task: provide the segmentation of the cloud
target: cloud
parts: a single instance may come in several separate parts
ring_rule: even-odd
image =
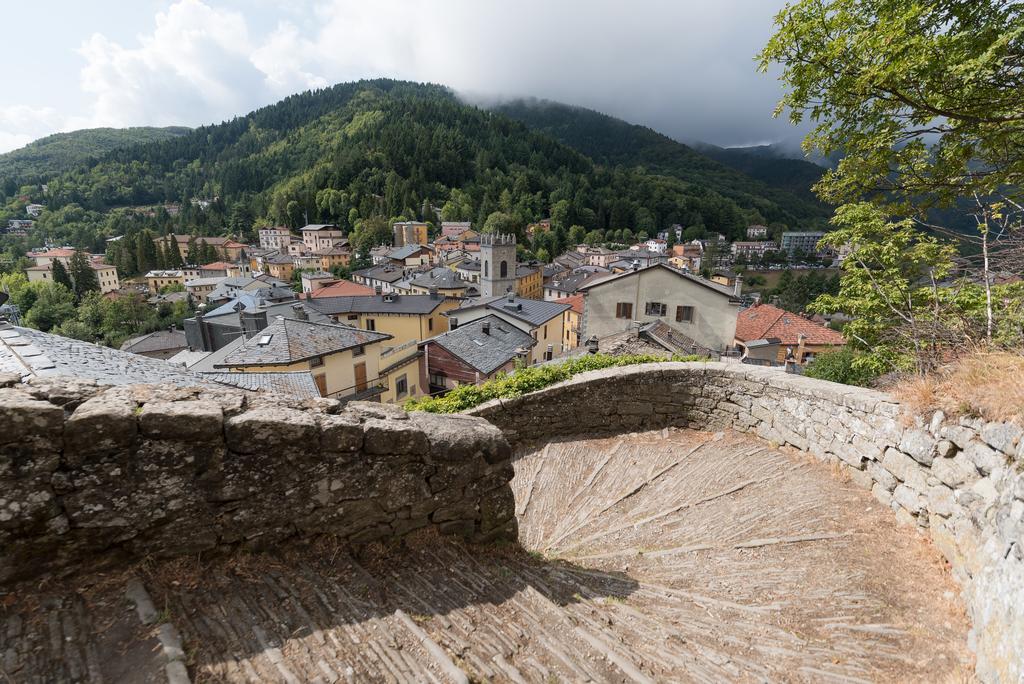
[[[77,54],[82,61],[80,85],[90,105],[86,111],[48,113],[49,132],[89,126],[196,125],[220,121],[270,103],[290,93],[354,79],[383,76],[441,83],[477,97],[535,96],[581,105],[651,126],[674,137],[732,145],[780,139],[795,133],[786,123],[770,117],[780,93],[775,79],[755,73],[754,55],[771,33],[771,17],[784,0],[631,0],[520,0],[514,3],[453,0],[442,3],[427,0],[315,0],[284,2],[276,0],[174,0],[130,45],[97,33],[84,40]],[[0,113],[0,149],[34,136],[39,127],[6,123]]]

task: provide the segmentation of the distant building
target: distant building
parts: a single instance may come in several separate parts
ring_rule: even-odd
[[[330,273],[315,271],[303,272],[301,275],[301,284],[302,292],[307,294],[319,289],[323,289],[326,286],[335,283],[338,279]]]
[[[774,241],[738,241],[732,243],[730,250],[733,257],[754,258],[759,258],[770,252],[780,249]]]
[[[516,275],[516,239],[514,234],[482,234],[480,246],[481,258],[481,293],[483,297],[503,296],[506,292],[514,291]]]
[[[398,268],[391,264],[383,264],[352,272],[351,277],[354,282],[371,288],[382,294],[391,292],[395,283],[404,279],[405,275],[404,269]]]
[[[347,268],[350,265],[352,256],[351,250],[346,246],[348,240],[343,240],[332,247],[328,249],[316,251],[314,254],[320,258],[320,269],[329,272],[333,269],[339,267],[343,267]]]
[[[157,294],[164,287],[171,285],[185,285],[185,276],[182,270],[177,269],[175,270],[153,270],[146,273],[144,277],[146,281],[150,294]]]
[[[449,321],[444,315],[458,306],[459,300],[436,295],[401,295],[390,293],[379,295],[365,296],[315,297],[305,300],[309,310],[326,316],[333,321],[366,330],[387,333],[393,338],[393,344],[400,345],[429,338],[447,330]]]
[[[766,304],[760,304],[745,309],[739,314],[736,327],[735,342],[748,358],[766,361],[773,365],[783,365],[790,359],[794,364],[805,365],[819,353],[845,346],[845,340],[840,333],[800,315]]]
[[[166,330],[160,330],[128,340],[121,345],[120,350],[158,359],[169,359],[188,347],[184,331],[177,329],[174,325]]]
[[[321,250],[329,249],[344,239],[344,233],[337,225],[331,224],[308,224],[301,229],[302,239],[307,251],[314,252]]]
[[[118,290],[120,285],[116,267],[93,260],[90,265],[96,273],[97,279],[100,289],[100,293],[104,294]],[[53,277],[52,270],[52,261],[60,261],[67,266],[68,261],[63,258],[54,258],[45,265],[30,267],[25,270],[26,276],[29,282],[45,281],[52,281]]]
[[[537,343],[526,360],[530,364],[550,359],[563,353],[568,349],[563,344],[564,334],[564,311],[571,307],[567,304],[518,297],[511,292],[504,296],[479,299],[467,302],[461,307],[448,313],[449,327],[455,329],[464,324],[487,316],[494,315],[530,334]]]
[[[780,248],[791,256],[797,252],[801,252],[807,254],[818,254],[818,242],[825,236],[825,232],[792,232],[788,231],[782,233]]]
[[[259,229],[258,234],[260,247],[264,249],[281,250],[286,250],[293,240],[292,236],[289,229],[285,227],[270,227]]]
[[[756,224],[748,226],[746,233],[747,240],[762,240],[767,238],[769,230],[766,226]]]
[[[26,214],[32,218],[36,218],[45,210],[45,206],[41,204],[28,204],[25,208]]]
[[[584,308],[584,297],[580,294],[574,294],[574,295],[555,300],[556,303],[565,304],[571,306],[563,312],[564,319],[563,330],[563,348],[567,350],[572,350],[580,345],[580,338],[582,319]]]
[[[429,243],[428,230],[428,225],[421,222],[407,221],[393,223],[393,246],[397,248],[403,247],[407,245],[425,245]]]
[[[420,343],[422,354],[420,358],[420,383],[433,395],[447,392],[462,384],[480,384],[500,373],[514,370],[518,362],[525,364],[537,341],[528,333],[495,315],[487,315]]]
[[[472,222],[441,222],[441,237],[446,238],[457,238],[467,231],[472,229]]]

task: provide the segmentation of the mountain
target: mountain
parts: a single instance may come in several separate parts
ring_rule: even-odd
[[[0,155],[0,178],[27,180],[46,177],[57,173],[61,170],[78,165],[116,149],[143,143],[166,140],[184,135],[191,129],[184,127],[136,127],[132,128],[105,128],[85,129],[67,133],[59,133],[39,139],[22,148]]]
[[[494,110],[524,123],[533,130],[546,133],[602,164],[644,168],[651,172],[678,178],[698,187],[705,187],[732,199],[745,206],[764,204],[767,213],[762,212],[766,221],[786,221],[783,215],[802,220],[824,220],[832,212],[815,198],[809,189],[822,173],[822,169],[808,162],[771,156],[764,151],[745,154],[707,145],[698,150],[646,127],[629,123],[589,109],[543,100],[518,99],[498,104]]]
[[[739,238],[751,221],[779,221],[796,227],[824,221],[826,208],[758,181],[655,133],[590,111],[565,108],[560,131],[548,131],[504,113],[466,104],[446,87],[381,79],[348,83],[299,94],[221,124],[204,126],[166,140],[121,147],[47,177],[46,210],[36,226],[50,240],[102,249],[104,238],[144,229],[213,235],[230,233],[249,238],[254,221],[298,226],[308,222],[337,223],[347,230],[372,224],[382,238],[391,218],[426,219],[468,220],[493,229],[524,233],[525,225],[550,215],[560,230],[548,250],[564,248],[569,227],[579,225],[586,231],[627,229],[651,234],[673,223]],[[136,207],[180,202],[181,214],[135,211]],[[0,219],[18,216],[17,198],[8,198]],[[190,199],[205,199],[202,211]]]
[[[694,145],[700,153],[747,175],[768,185],[792,193],[809,201],[817,201],[811,187],[821,178],[825,168],[809,161],[792,157],[788,151],[784,151],[773,145],[767,145],[733,148],[724,148],[704,143]]]

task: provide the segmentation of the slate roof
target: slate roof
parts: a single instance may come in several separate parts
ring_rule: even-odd
[[[395,295],[390,295],[391,301],[386,301],[389,295],[364,295],[333,297],[318,297],[307,300],[309,308],[329,316],[345,313],[386,313],[423,315],[433,312],[446,300],[443,296],[433,297],[427,294],[421,295]]]
[[[121,345],[120,350],[138,354],[146,352],[161,351],[172,349],[182,349],[188,346],[184,330],[160,330],[141,336],[130,339]]]
[[[465,280],[460,279],[456,273],[450,269],[444,268],[437,268],[430,272],[421,275],[414,278],[410,281],[412,285],[429,288],[436,287],[440,289],[453,289],[466,288],[467,284]]]
[[[310,231],[333,230],[339,230],[338,226],[334,224],[308,224],[299,230],[303,232]]]
[[[377,280],[384,282],[393,283],[403,279],[404,275],[402,269],[396,268],[392,265],[378,265],[353,272],[353,275],[357,275],[368,279]]]
[[[198,374],[202,378],[223,384],[254,392],[266,392],[285,395],[300,399],[319,398],[321,395],[311,373],[306,371],[268,372],[230,372],[206,371]]]
[[[31,377],[66,376],[93,380],[104,385],[115,385],[157,383],[169,383],[184,387],[210,385],[193,373],[165,361],[5,323],[0,323],[0,372],[18,373],[25,381]]]
[[[539,326],[559,315],[570,307],[566,304],[548,301],[528,299],[516,296],[510,301],[506,295],[485,299],[477,300],[462,308],[466,309],[484,306],[490,310],[499,311],[505,314],[526,322],[533,326]],[[458,309],[448,312],[448,315],[458,317]]]
[[[422,251],[430,251],[427,247],[417,244],[409,244],[389,252],[386,256],[390,259],[399,259],[403,260],[416,254]]]
[[[436,344],[482,373],[489,374],[506,364],[517,356],[516,350],[522,347],[530,348],[538,343],[531,335],[494,315],[489,315],[460,326],[456,329],[424,341],[421,345]],[[485,324],[489,325],[489,334],[484,334],[483,329]]]
[[[628,270],[622,273],[616,274],[582,285],[579,290],[589,290],[613,282],[642,273],[651,269],[661,268],[681,278],[688,280],[732,299],[734,295],[733,289],[716,283],[699,276],[676,269],[664,263],[658,263],[635,270]]]
[[[737,318],[736,337],[740,341],[776,338],[784,345],[795,346],[799,344],[799,336],[803,333],[805,345],[842,345],[846,342],[840,333],[804,317],[767,304],[759,304],[740,311]]]
[[[255,336],[247,340],[214,367],[228,367],[252,365],[285,365],[392,338],[389,334],[363,330],[344,325],[311,322],[280,316]]]

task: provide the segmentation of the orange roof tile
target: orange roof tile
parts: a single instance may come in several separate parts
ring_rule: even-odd
[[[785,345],[798,345],[801,332],[805,337],[804,343],[811,345],[842,345],[846,342],[840,333],[803,317],[768,304],[760,304],[748,308],[740,312],[737,319],[736,338],[741,341],[749,341],[758,339],[777,338]]]
[[[584,298],[582,294],[577,294],[553,300],[557,303],[570,305],[573,311],[582,315],[584,306]]]
[[[312,298],[348,296],[354,296],[375,295],[375,289],[346,280],[341,280],[334,284],[315,290],[308,295]]]

